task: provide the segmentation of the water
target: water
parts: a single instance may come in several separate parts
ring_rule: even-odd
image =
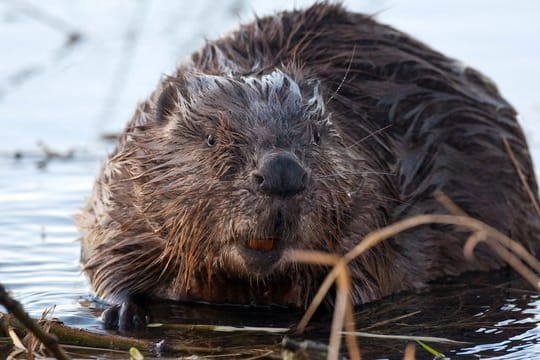
[[[79,245],[72,217],[82,205],[109,145],[99,140],[101,134],[120,131],[138,101],[151,90],[161,75],[202,44],[204,36],[214,38],[251,18],[251,9],[263,15],[274,8],[291,8],[288,1],[209,1],[193,2],[129,0],[110,2],[55,0],[44,6],[38,1],[0,1],[0,158],[0,280],[33,316],[39,316],[45,308],[56,304],[54,315],[69,325],[100,332],[99,305],[93,301],[78,265]],[[378,19],[408,32],[447,54],[465,61],[492,77],[508,100],[518,109],[537,164],[540,160],[540,72],[539,22],[540,3],[516,0],[509,6],[507,1],[371,1],[349,4],[349,8],[370,13],[381,12]],[[438,336],[471,342],[467,345],[434,347],[453,357],[533,358],[540,355],[538,320],[540,312],[540,298],[519,279],[508,280],[504,273],[489,277],[484,274],[439,284],[429,291],[401,295],[358,310],[357,318],[359,330],[389,334]],[[245,309],[228,309],[173,305],[156,312],[169,321],[193,323],[216,323],[228,325],[289,326],[299,319],[300,314],[253,313]],[[212,342],[226,349],[240,341],[233,335],[217,336],[213,333],[185,332],[158,329],[144,335],[151,338],[188,336],[196,345]],[[405,345],[402,341],[361,339],[362,351],[367,358],[400,357]],[[246,345],[275,350],[282,335],[265,336],[251,335],[241,337]],[[306,337],[326,342],[329,319],[323,315],[312,326]],[[43,145],[72,156],[44,161]],[[80,41],[69,42],[69,34],[82,34]],[[416,312],[420,312],[400,320],[382,322]],[[297,6],[310,2],[297,0]]]
[[[97,159],[82,159],[52,162],[45,168],[38,167],[38,158],[24,158],[19,160],[3,155],[0,159],[0,167],[8,171],[2,173],[0,203],[0,242],[1,246],[0,265],[0,279],[16,296],[34,316],[39,316],[42,311],[49,306],[56,305],[55,313],[67,322],[83,326],[96,325],[96,320],[80,307],[80,302],[88,297],[88,288],[79,270],[78,258],[79,250],[78,235],[71,218],[80,206],[81,202],[91,185],[99,163]]]

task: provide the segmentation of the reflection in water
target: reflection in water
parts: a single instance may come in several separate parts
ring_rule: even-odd
[[[400,295],[377,304],[369,305],[367,309],[360,311],[357,315],[359,329],[365,327],[368,331],[390,334],[443,337],[470,343],[459,348],[454,345],[434,345],[435,348],[448,356],[471,355],[495,356],[515,352],[517,347],[531,347],[535,342],[529,343],[520,338],[524,334],[536,329],[537,315],[540,310],[537,303],[539,297],[525,282],[506,271],[489,273],[469,274],[456,279],[450,279],[433,284],[430,288],[415,294]],[[373,355],[385,354],[379,351],[389,345],[389,341],[379,342]],[[387,323],[387,320],[416,312],[421,312],[403,320]],[[399,351],[399,347],[389,348],[388,352]],[[380,322],[382,326],[373,326]]]

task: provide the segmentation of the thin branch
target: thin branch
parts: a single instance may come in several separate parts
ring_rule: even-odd
[[[62,18],[54,15],[42,9],[27,1],[18,0],[16,1],[8,1],[7,4],[21,13],[47,26],[64,34],[68,38],[73,40],[70,41],[75,41],[81,38],[82,32],[77,29]]]
[[[9,296],[9,295],[1,283],[0,286],[0,302],[7,310],[10,313],[18,319],[31,333],[35,335],[38,340],[59,360],[69,360],[70,358],[59,345],[57,337],[44,331],[24,310],[21,304],[17,301]]]

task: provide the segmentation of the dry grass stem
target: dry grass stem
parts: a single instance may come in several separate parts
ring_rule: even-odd
[[[381,334],[364,332],[355,332],[354,335],[358,337],[373,338],[380,339],[397,340],[420,341],[435,343],[444,344],[463,345],[472,344],[469,342],[459,341],[451,339],[438,337],[422,336],[395,335]],[[348,332],[342,332],[344,335],[348,334]]]
[[[25,352],[26,350],[26,348],[23,343],[18,336],[13,328],[9,327],[8,330],[8,334],[13,344],[16,349],[16,351],[20,351]]]
[[[406,360],[414,360],[415,358],[415,345],[414,343],[410,343],[406,346],[403,359]]]
[[[298,325],[298,330],[303,331],[315,312],[326,296],[332,284],[336,282],[337,290],[332,328],[329,344],[330,351],[328,359],[337,359],[339,347],[341,330],[347,325],[346,337],[349,354],[353,359],[360,358],[359,350],[348,336],[353,334],[349,327],[354,328],[354,320],[349,295],[351,282],[347,264],[355,258],[379,243],[406,230],[422,225],[433,224],[441,224],[458,226],[473,232],[464,245],[464,255],[469,259],[474,259],[473,253],[476,246],[482,242],[489,246],[496,254],[529,282],[536,290],[540,290],[540,282],[537,274],[540,273],[540,262],[521,245],[487,224],[469,216],[445,195],[439,192],[435,194],[437,201],[453,214],[432,214],[420,215],[405,219],[370,233],[357,245],[342,257],[340,258],[335,255],[313,251],[294,251],[289,258],[293,262],[328,265],[334,266],[320,286],[311,303]],[[530,198],[534,201],[534,195]],[[347,321],[343,322],[346,316]],[[519,167],[516,168],[519,173]]]
[[[289,255],[290,260],[298,263],[319,264],[331,266],[337,269],[336,284],[337,287],[335,304],[328,350],[328,360],[337,360],[339,357],[339,351],[341,343],[341,331],[346,323],[347,330],[352,334],[355,332],[348,329],[354,329],[354,319],[349,295],[351,283],[351,280],[348,268],[344,262],[336,255],[321,252],[311,251],[292,251]],[[346,335],[346,340],[350,358],[356,360],[361,358],[358,344],[354,335]]]
[[[399,316],[398,316],[374,323],[362,329],[367,330],[382,326],[401,320],[414,316],[422,312],[422,311],[418,310],[420,311],[415,311],[410,313]]]
[[[464,255],[469,258],[474,258],[473,251],[475,246],[480,242],[484,242],[517,272],[525,278],[535,289],[540,290],[540,285],[538,275],[533,272],[530,268],[540,274],[540,262],[521,245],[488,225],[480,221],[467,216],[465,212],[461,209],[449,198],[441,192],[437,192],[435,195],[436,200],[444,206],[449,212],[457,214],[463,214],[480,228],[470,236],[464,246]]]
[[[345,329],[348,333],[355,334],[355,322],[354,317],[353,306],[350,300],[349,293],[351,285],[350,282],[350,275],[347,271],[347,278],[348,282],[347,287],[347,294],[348,304],[345,310]],[[352,359],[361,359],[361,355],[359,346],[355,335],[350,336],[345,333],[345,338],[350,357]],[[344,267],[348,270],[346,266]]]
[[[475,260],[474,251],[475,247],[480,243],[484,241],[486,241],[487,236],[488,235],[484,232],[479,231],[472,234],[467,240],[463,247],[463,251],[465,256],[468,260],[469,261],[473,261]]]
[[[538,203],[537,199],[533,193],[520,166],[518,161],[516,158],[506,137],[502,135],[502,141],[506,151],[510,158],[519,177],[522,184],[525,189],[538,216],[540,216],[540,207]]]
[[[457,215],[444,215],[428,214],[426,215],[420,215],[405,219],[373,232],[369,234],[356,246],[350,251],[344,255],[341,261],[348,263],[356,257],[377,244],[401,232],[421,225],[432,224],[442,224],[462,226],[468,228],[473,231],[486,233],[487,244],[491,246],[495,241],[504,247],[507,251],[498,253],[506,261],[505,257],[509,249],[536,271],[540,273],[540,262],[526,251],[522,245],[514,241],[490,226],[480,221],[467,216]],[[324,280],[313,300],[299,324],[298,329],[303,330],[311,318],[316,309],[324,299],[326,295],[336,278],[339,269],[334,267]],[[533,287],[540,290],[537,276],[520,261],[517,262],[511,259],[508,263],[512,266],[530,282]],[[473,239],[478,240],[480,236]]]

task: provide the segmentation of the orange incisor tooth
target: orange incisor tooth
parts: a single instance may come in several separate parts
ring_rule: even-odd
[[[250,249],[255,250],[272,250],[274,246],[274,240],[272,239],[250,239],[247,244]]]

